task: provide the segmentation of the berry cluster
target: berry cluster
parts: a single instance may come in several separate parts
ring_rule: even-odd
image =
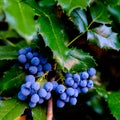
[[[35,75],[39,77],[41,76],[46,72],[51,70],[52,68],[51,64],[46,60],[48,59],[44,57],[40,55],[39,56],[39,52],[33,50],[32,48],[28,47],[24,49],[20,49],[18,52],[18,59],[19,63],[23,66],[25,70],[27,70],[29,74]]]
[[[51,97],[51,92],[53,88],[53,86],[51,82],[46,82],[43,86],[42,88],[40,85],[40,83],[35,81],[35,77],[32,75],[26,75],[25,79],[25,83],[23,84],[22,85],[20,90],[18,94],[18,98],[23,101],[28,100],[29,100],[29,106],[32,108],[36,106],[38,104],[42,104],[45,100],[49,100]]]
[[[40,83],[36,81],[36,78],[38,78],[44,75],[48,72],[52,70],[52,66],[51,65],[48,61],[47,58],[44,57],[40,55],[39,54],[38,52],[33,50],[32,48],[28,47],[24,49],[20,49],[18,52],[18,60],[19,62],[26,71],[27,71],[28,75],[26,75],[25,79],[25,83],[21,85],[21,86],[20,90],[18,94],[18,98],[23,101],[28,100],[29,100],[29,106],[33,108],[34,107],[38,104],[41,104],[45,101],[43,100],[47,100],[50,99],[51,95],[51,91],[53,87],[52,83],[51,82],[47,82],[42,86],[40,88]]]
[[[18,94],[18,98],[23,101],[29,101],[29,106],[32,108],[36,106],[38,104],[42,104],[45,100],[49,100],[51,98],[52,92],[54,92],[56,93],[58,97],[56,102],[57,106],[57,107],[61,108],[65,106],[66,103],[70,103],[72,105],[76,105],[77,101],[77,96],[78,98],[79,93],[87,93],[89,89],[93,87],[93,80],[90,78],[96,74],[96,70],[94,68],[90,68],[86,71],[81,72],[80,74],[76,73],[72,74],[70,73],[66,73],[63,75],[65,79],[64,78],[64,83],[58,83],[57,80],[52,81],[48,81],[44,83],[45,84],[41,86],[39,79],[45,75],[48,72],[52,70],[52,66],[51,65],[46,58],[40,55],[39,54],[37,51],[33,51],[32,48],[28,47],[24,49],[20,49],[18,52],[18,60],[19,62],[28,73],[25,78],[25,83],[21,85],[21,86],[20,90]]]
[[[57,106],[60,108],[64,107],[66,102],[67,104],[68,102],[72,105],[76,105],[77,101],[77,96],[78,98],[79,93],[87,93],[89,89],[93,87],[94,83],[93,85],[93,80],[90,79],[90,77],[94,76],[96,74],[96,70],[93,68],[89,68],[88,70],[80,73],[81,74],[75,73],[76,74],[67,73],[65,74],[65,78],[64,85],[61,84],[57,86],[55,90],[57,94],[58,92],[59,96],[59,97],[57,101]]]

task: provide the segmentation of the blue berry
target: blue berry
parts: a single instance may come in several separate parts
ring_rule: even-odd
[[[73,96],[74,94],[74,89],[71,87],[70,87],[66,89],[66,94],[69,96]]]
[[[71,77],[72,79],[72,74],[68,72],[69,73],[65,73],[65,78]]]
[[[46,64],[47,60],[48,59],[42,56],[39,57],[41,64]]]
[[[65,85],[70,86],[72,86],[74,84],[74,80],[70,77],[69,77],[65,79]]]
[[[31,64],[36,66],[39,65],[40,61],[38,57],[33,57],[31,60]]]
[[[87,80],[82,80],[79,82],[79,86],[84,87],[86,87],[87,83]]]
[[[96,73],[96,69],[94,68],[89,68],[87,72],[88,72],[89,76],[94,76]]]
[[[27,82],[24,84],[26,88],[30,89],[30,88],[32,84],[31,82]]]
[[[36,57],[40,56],[39,55],[38,52],[33,52],[33,56]]]
[[[38,103],[41,104],[44,102],[44,99],[40,97],[39,96],[39,100]]]
[[[70,97],[69,101],[71,105],[76,105],[77,101],[76,97]]]
[[[27,62],[26,56],[22,54],[18,56],[18,61],[23,64]]]
[[[37,73],[37,77],[40,77],[44,75],[44,72],[42,71],[38,72]]]
[[[0,97],[0,101],[3,100],[4,100],[3,97]]]
[[[51,82],[53,85],[53,90],[55,90],[58,85],[57,81],[53,81]]]
[[[30,100],[29,105],[32,109],[33,108],[37,105],[36,104],[35,102],[31,102]]]
[[[28,96],[30,93],[30,88],[26,88],[25,85],[25,83],[22,87],[21,85],[21,92],[24,96]]]
[[[33,84],[32,82],[31,88],[36,91],[38,91],[40,88],[40,86],[38,82],[34,82]]]
[[[74,82],[75,83],[71,86],[74,88],[77,88],[78,87],[78,83]]]
[[[61,84],[60,84],[56,87],[55,91],[60,94],[64,92],[65,90],[65,86]]]
[[[39,97],[43,98],[47,95],[47,91],[43,88],[42,88],[38,90],[38,93]]]
[[[26,75],[25,80],[27,82],[31,82],[31,83],[35,82],[35,77],[32,75]]]
[[[53,88],[53,84],[50,82],[46,82],[43,87],[45,89],[46,89],[47,92],[50,92]]]
[[[73,97],[78,97],[79,94],[78,89],[74,89],[74,93]]]
[[[88,80],[87,85],[88,88],[92,88],[93,86],[93,81],[92,80]]]
[[[78,83],[80,80],[80,75],[76,73],[76,74],[73,75],[73,77],[74,81]]]
[[[31,52],[32,50],[32,48],[31,47],[27,47],[25,48],[26,52]]]
[[[27,96],[24,96],[21,92],[21,90],[18,94],[18,99],[22,100],[23,101],[27,99]]]
[[[51,92],[47,92],[47,94],[44,99],[47,100],[49,100],[51,97]]]
[[[59,99],[58,98],[56,105],[57,103],[57,107],[62,108],[65,106],[65,102]]]
[[[29,68],[29,72],[32,74],[36,74],[37,72],[37,67],[35,66],[30,66]]]
[[[86,93],[88,92],[88,87],[83,87],[82,89],[81,87],[81,92]]]
[[[25,55],[26,54],[26,50],[25,49],[21,49],[18,51],[18,55],[24,54]]]
[[[67,104],[69,102],[70,98],[70,96],[66,96],[68,97],[64,100]]]
[[[30,101],[33,103],[37,103],[39,101],[39,97],[38,94],[33,94],[31,97]]]
[[[84,72],[80,73],[80,78],[84,80],[84,79],[88,79],[89,75],[85,70]]]
[[[42,71],[42,65],[40,63],[37,68],[39,73],[40,72]]]
[[[62,100],[66,100],[67,96],[66,92],[64,92],[60,94],[60,99]]]
[[[45,71],[49,71],[53,68],[52,67],[50,63],[46,63],[45,65],[44,63],[43,70]]]
[[[30,65],[29,63],[25,63],[24,67],[27,71],[29,69]]]
[[[33,54],[30,52],[29,51],[26,55],[26,58],[30,60],[31,59],[33,58]]]

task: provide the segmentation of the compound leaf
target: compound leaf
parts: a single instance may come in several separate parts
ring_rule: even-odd
[[[32,108],[33,118],[35,120],[40,120],[38,119],[42,120],[45,120],[46,118],[46,110],[45,106],[40,105],[38,106],[33,109]]]
[[[27,40],[29,41],[33,39],[33,35],[35,34],[36,30],[36,24],[34,20],[34,10],[30,7],[19,0],[6,0],[8,1],[4,1],[3,9],[5,13],[6,17],[6,21],[8,22],[11,27],[12,28],[16,30],[19,34]]]
[[[89,3],[89,0],[83,0],[85,1],[81,0],[73,0],[75,1],[71,0],[57,0],[59,5],[61,5],[61,6],[63,9],[64,10],[69,14],[71,13],[73,9],[78,8],[82,8],[83,9],[87,7]]]
[[[103,23],[104,24],[109,23],[110,25],[111,21],[109,17],[110,17],[110,16],[105,5],[101,4],[95,4],[94,6],[94,4],[90,6],[90,10],[91,16],[94,22]]]
[[[108,100],[107,98],[109,108],[110,108],[112,115],[117,119],[115,120],[119,120],[120,116],[120,112],[117,111],[120,109],[120,94],[119,96],[120,92],[120,91],[116,91],[118,92],[110,92],[108,95]]]
[[[9,119],[14,120],[16,119],[14,118],[16,118],[22,114],[24,110],[27,106],[27,104],[21,102],[16,99],[12,98],[11,98],[7,100],[0,101],[0,120],[11,120]]]
[[[0,60],[12,60],[17,59],[17,52],[15,48],[10,46],[0,46]]]
[[[105,25],[102,25],[89,31],[87,36],[90,41],[95,43],[96,44],[100,47],[103,48],[112,49],[119,50],[120,46],[117,35],[117,33],[113,32],[111,28],[112,27],[109,27]]]
[[[80,72],[82,70],[87,70],[88,68],[96,66],[96,64],[92,56],[91,56],[87,53],[84,52],[84,51],[76,49],[72,49],[70,50],[69,50],[68,54],[69,56],[65,64],[66,68],[67,68],[72,71],[79,71]]]
[[[23,73],[21,69],[20,69],[16,66],[14,67],[13,67],[8,71],[5,72],[3,78],[0,79],[0,89],[1,93],[5,93],[9,94],[10,93],[11,94],[12,92],[12,94],[17,91],[12,91],[14,90],[12,89],[17,90],[23,82],[24,80],[24,76],[25,78],[24,71]]]
[[[86,14],[84,10],[77,8],[79,9],[74,9],[71,13],[71,15],[70,15],[73,22],[77,27],[77,29],[81,32],[86,32],[88,24],[87,18]]]
[[[74,55],[74,53],[73,50],[69,49],[64,43],[65,39],[68,39],[68,37],[65,31],[65,29],[61,21],[57,17],[55,14],[51,14],[54,13],[55,9],[46,8],[38,7],[37,6],[33,0],[29,0],[29,1],[26,0],[26,1],[30,6],[34,8],[36,12],[39,16],[38,21],[38,23],[40,27],[40,33],[42,36],[47,47],[48,46],[52,50],[54,58],[64,71],[66,69],[68,70],[78,68],[76,67],[77,65],[81,66],[82,70],[83,68],[87,68],[90,65],[89,62],[87,60],[87,55],[84,56],[84,62],[85,60],[84,65],[82,63],[81,65],[82,61],[81,59],[83,59],[83,53],[81,56],[80,53],[78,59],[76,56],[72,55],[72,51]],[[94,62],[92,60],[94,59],[91,59],[91,60],[93,64],[90,64],[93,65],[94,67]],[[74,66],[74,68],[72,68],[73,66]],[[80,62],[78,61],[81,60]],[[71,61],[71,65],[70,63]],[[85,63],[86,62],[89,63]]]

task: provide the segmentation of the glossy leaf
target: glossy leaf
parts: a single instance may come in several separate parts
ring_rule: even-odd
[[[68,68],[68,70],[75,71],[79,71],[80,72],[82,70],[86,70],[91,67],[95,67],[96,66],[96,62],[94,60],[92,56],[91,56],[87,53],[81,50],[74,49],[70,49],[72,50],[69,50],[68,55],[69,55],[67,60],[65,64],[66,68]]]
[[[108,100],[106,101],[108,101],[108,105],[111,111],[111,114],[117,119],[115,120],[119,120],[120,116],[120,111],[119,113],[120,105],[120,91],[116,91],[118,92],[110,92],[108,96]]]
[[[2,101],[0,101],[0,120],[14,120],[23,113],[24,109],[28,106],[26,104],[21,102],[16,99],[12,98],[10,98],[10,99]]]
[[[83,9],[87,7],[89,3],[89,0],[83,0],[85,1],[81,0],[73,0],[75,1],[71,0],[57,0],[59,5],[61,5],[61,6],[63,9],[64,10],[69,14],[71,13],[73,9],[78,8],[82,8]]]
[[[92,21],[100,23],[105,23],[103,24],[108,23],[109,23],[110,25],[111,21],[109,17],[110,17],[110,16],[107,10],[107,7],[103,4],[95,4],[94,6],[94,4],[90,6],[90,10],[91,16],[93,20]]]
[[[4,1],[1,0],[0,3],[0,10],[4,4]]]
[[[17,52],[15,48],[10,46],[0,46],[0,60],[12,60],[17,59]]]
[[[93,64],[90,64],[94,66],[95,65],[93,61],[95,61],[90,57],[89,57],[86,55],[83,57],[80,53],[78,58],[72,54],[73,51],[67,47],[66,46],[64,43],[64,39],[68,39],[68,37],[66,33],[63,25],[61,21],[57,17],[55,14],[53,14],[55,10],[54,9],[46,8],[42,7],[44,8],[37,7],[37,6],[33,0],[28,1],[26,0],[27,4],[28,4],[35,9],[37,14],[39,14],[38,25],[39,23],[40,29],[40,33],[42,36],[46,45],[47,46],[52,50],[54,58],[61,67],[64,70],[68,70],[77,68],[78,67],[71,68],[74,66],[75,66],[79,65],[82,69],[86,68],[90,65],[89,62],[88,61],[92,61]],[[84,57],[84,60],[88,62],[88,63],[85,63],[81,61],[79,63],[79,60],[83,59]],[[91,60],[89,59],[87,60],[87,57],[92,59]],[[71,61],[71,65],[70,63]],[[81,57],[83,58],[80,58]]]
[[[41,105],[38,105],[38,106],[33,109],[32,108],[33,118],[35,120],[46,120],[46,110],[45,106]]]
[[[120,45],[118,40],[117,33],[113,32],[111,28],[112,27],[107,27],[106,25],[102,25],[98,27],[93,29],[90,31],[89,31],[87,35],[88,39],[89,40],[94,43],[98,45],[99,47],[108,49],[112,49],[119,50],[120,49]]]
[[[99,85],[95,84],[94,87],[98,95],[102,96],[100,97],[108,98],[108,93],[105,88],[101,85]]]
[[[39,3],[40,6],[51,6],[56,4],[55,0],[40,0]]]
[[[81,32],[86,32],[88,24],[87,17],[85,11],[81,9],[74,9],[71,13],[71,15],[70,15],[73,22],[77,27],[77,29]]]
[[[3,8],[6,16],[6,20],[13,29],[14,29],[22,36],[27,40],[29,41],[33,39],[33,35],[34,35],[36,31],[36,27],[35,29],[36,25],[34,19],[34,10],[30,7],[19,0],[6,0],[8,1],[4,1],[4,3]]]
[[[4,74],[4,77],[0,79],[0,89],[1,93],[10,93],[10,89],[12,94],[13,93],[17,92],[15,91],[12,92],[13,89],[15,89],[15,90],[19,88],[20,86],[24,81],[24,76],[25,78],[24,72],[23,72],[17,67],[12,67],[8,72],[7,70]]]
[[[108,9],[109,13],[110,11],[111,16],[113,16],[114,17],[116,21],[118,21],[119,24],[120,22],[120,14],[119,16],[120,12],[120,6],[116,6],[112,7],[114,6],[109,6]]]

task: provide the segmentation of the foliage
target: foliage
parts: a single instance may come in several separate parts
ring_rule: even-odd
[[[75,110],[82,106],[84,109],[89,107],[85,105],[85,102],[91,104],[90,109],[94,111],[88,114],[84,112],[80,109],[82,114],[89,117],[87,118],[96,119],[91,115],[94,114],[101,119],[105,119],[107,118],[119,120],[120,118],[119,106],[120,106],[119,100],[120,86],[119,87],[120,70],[118,66],[116,61],[120,59],[119,51],[120,49],[120,15],[119,17],[120,9],[120,0],[114,0],[116,1],[108,0],[65,0],[2,0],[0,3],[0,95],[4,99],[1,101],[0,99],[0,116],[1,120],[9,119],[14,119],[22,115],[25,109],[28,108],[27,104],[18,100],[16,96],[22,83],[24,83],[25,73],[24,69],[21,68],[17,60],[18,50],[25,47],[30,46],[35,49],[38,48],[42,54],[46,54],[49,59],[50,57],[51,62],[56,63],[56,67],[51,76],[53,76],[57,72],[62,80],[62,74],[66,72],[79,73],[86,70],[91,67],[95,67],[97,71],[97,75],[93,77],[95,83],[94,87],[89,94],[79,96],[80,100],[77,105],[75,109],[71,106],[70,109]],[[39,118],[45,120],[46,118],[46,103],[41,107],[40,105],[32,110],[32,116],[34,120],[38,120]],[[42,84],[47,80],[42,79],[41,84]],[[59,114],[61,110],[56,108]],[[62,109],[63,111],[70,107],[66,108]],[[112,78],[116,78],[113,82]],[[103,109],[107,109],[107,112],[103,110]],[[96,103],[100,104],[97,107]]]

